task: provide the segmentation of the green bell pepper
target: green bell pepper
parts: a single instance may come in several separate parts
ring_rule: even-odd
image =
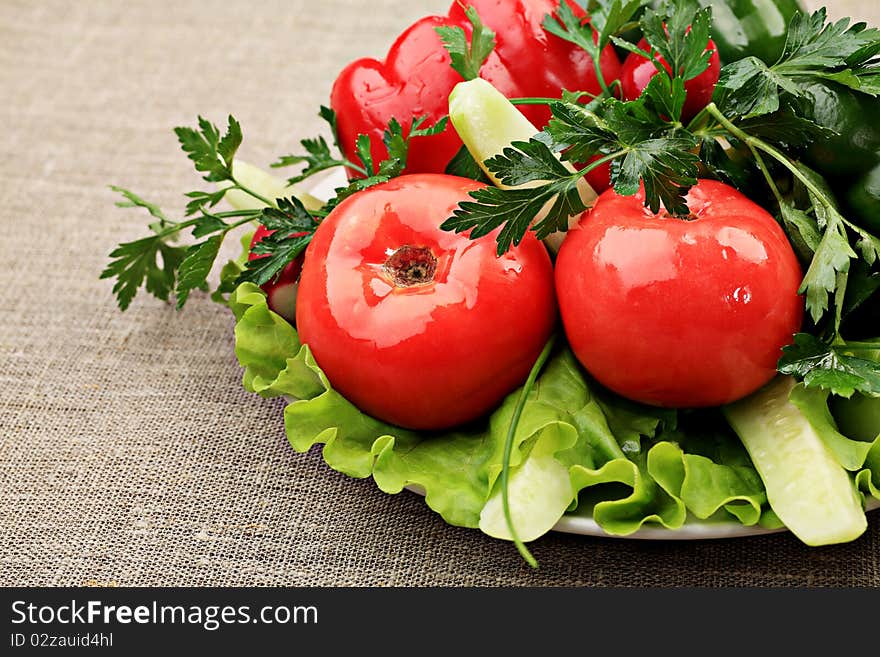
[[[868,171],[849,187],[845,195],[845,200],[849,210],[860,225],[876,234],[880,234],[880,164]]]
[[[805,89],[813,101],[806,110],[805,117],[837,133],[829,138],[814,141],[810,147],[805,158],[806,163],[834,182],[840,179],[850,183],[854,177],[863,176],[880,162],[880,124],[876,117],[880,116],[880,99],[865,95],[833,82],[816,82]]]
[[[774,63],[781,56],[785,43],[788,25],[793,15],[804,8],[800,0],[698,0],[702,6],[711,6],[713,11],[713,23],[712,38],[718,49],[722,64],[738,60],[748,56],[755,56],[769,64]]]

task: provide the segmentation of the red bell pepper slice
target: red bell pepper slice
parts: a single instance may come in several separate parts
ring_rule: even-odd
[[[450,58],[435,30],[438,26],[459,26],[470,36],[472,27],[465,14],[465,7],[455,1],[447,16],[429,16],[418,21],[401,34],[392,46],[384,62],[373,59],[360,59],[347,66],[336,79],[331,95],[331,106],[337,114],[337,127],[340,147],[346,157],[357,163],[356,141],[359,134],[371,136],[374,163],[387,158],[387,150],[382,142],[382,134],[391,119],[396,118],[406,129],[414,117],[427,115],[426,127],[448,114],[448,95],[462,77],[450,67]],[[601,90],[591,58],[584,50],[545,31],[542,26],[543,17],[558,10],[560,0],[469,0],[484,23],[496,33],[496,47],[481,68],[481,76],[509,97],[559,97],[563,89],[598,94]],[[463,144],[451,125],[438,134],[411,140],[406,173],[442,172]],[[620,62],[610,45],[603,51],[600,65],[607,83],[619,78]],[[550,118],[550,109],[542,105],[530,105],[519,108],[536,126],[544,127]],[[601,190],[608,186],[606,169],[589,181]],[[584,14],[579,6],[570,0],[565,0],[577,13]]]

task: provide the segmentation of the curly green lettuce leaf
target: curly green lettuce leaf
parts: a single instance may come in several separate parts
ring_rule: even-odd
[[[629,402],[615,398],[603,402],[604,417],[593,413],[591,423],[582,428],[595,441],[619,441],[628,458],[611,458],[595,468],[579,467],[573,473],[584,490],[581,495],[582,505],[606,532],[617,535],[630,535],[647,523],[658,524],[669,529],[679,529],[691,516],[703,520],[736,520],[745,525],[755,525],[761,517],[767,501],[763,485],[738,441],[717,427],[718,422],[701,418],[699,423],[690,421],[685,428],[663,427],[670,422],[659,409],[640,408]]]
[[[275,386],[280,373],[287,367],[288,358],[299,351],[300,344],[297,332],[291,325],[268,308],[265,294],[257,285],[246,283],[239,286],[231,295],[228,304],[236,318],[235,337],[235,353],[239,361],[245,369],[243,383],[245,389],[265,397],[275,397],[286,394]]]

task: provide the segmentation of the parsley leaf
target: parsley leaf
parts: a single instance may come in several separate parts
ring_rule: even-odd
[[[224,188],[214,192],[196,191],[190,192],[184,195],[192,200],[187,205],[185,211],[185,216],[190,216],[202,211],[207,207],[210,208],[216,206],[225,196],[228,189]]]
[[[323,136],[315,139],[304,139],[299,142],[307,154],[301,155],[286,155],[279,158],[276,162],[272,164],[272,168],[278,168],[292,166],[305,163],[306,167],[297,175],[288,179],[288,184],[296,184],[322,171],[349,164],[343,159],[336,157],[331,153],[330,148]]]
[[[827,74],[824,77],[842,84],[861,92],[875,97],[880,95],[880,67],[875,66],[867,67],[860,71],[854,72],[848,70],[843,72]]]
[[[179,309],[183,307],[193,289],[204,289],[207,285],[207,278],[217,257],[224,235],[220,234],[211,237],[203,242],[190,247],[186,252],[186,256],[180,264],[176,289],[177,308]]]
[[[800,294],[806,294],[806,302],[807,308],[816,323],[820,320],[829,306],[829,293],[833,293],[838,287],[839,275],[848,273],[851,259],[857,257],[850,245],[838,212],[836,210],[831,212],[831,219],[824,232],[799,290]]]
[[[757,57],[747,57],[722,67],[715,91],[715,101],[725,114],[731,116],[740,116],[748,118],[776,112],[780,107],[780,89],[797,96],[802,96],[800,89],[792,80],[768,66]]]
[[[237,283],[248,282],[261,285],[275,278],[287,264],[293,261],[307,246],[311,240],[318,223],[296,197],[277,199],[277,208],[273,207],[265,208],[258,218],[259,222],[272,233],[260,241],[253,249],[253,253],[260,256],[249,262],[246,269],[240,275]]]
[[[100,279],[116,278],[113,290],[121,310],[126,310],[142,285],[146,282],[147,291],[163,301],[167,301],[175,286],[176,272],[186,253],[186,247],[174,246],[167,243],[168,234],[158,234],[143,239],[121,244],[110,253],[111,261],[100,275]]]
[[[183,150],[193,162],[196,170],[204,174],[204,180],[211,182],[232,181],[232,185],[212,192],[196,191],[187,193],[186,220],[178,222],[170,221],[158,206],[143,199],[132,192],[115,186],[110,188],[124,195],[126,201],[116,203],[122,207],[141,207],[158,220],[148,226],[155,235],[119,245],[110,255],[111,261],[101,273],[101,279],[116,278],[113,291],[122,310],[127,309],[141,287],[161,300],[168,301],[173,291],[177,298],[177,306],[182,308],[193,289],[206,289],[208,274],[216,258],[225,235],[234,228],[252,220],[259,211],[244,210],[213,214],[206,211],[221,201],[229,189],[248,191],[237,183],[232,172],[234,158],[242,140],[241,127],[234,117],[229,116],[226,131],[222,134],[216,126],[202,117],[198,117],[198,128],[180,127],[174,129]],[[189,227],[196,238],[211,236],[203,242],[190,246],[175,246],[170,243]],[[241,219],[231,225],[225,222],[225,216]]]
[[[534,189],[502,190],[496,187],[488,187],[472,192],[471,196],[474,200],[460,203],[454,214],[440,226],[444,229],[460,233],[471,229],[470,238],[475,239],[483,236],[502,226],[497,239],[497,252],[499,256],[522,241],[531,224],[540,214],[546,203],[554,202],[544,220],[538,221],[534,228],[539,238],[544,238],[556,231],[567,228],[567,217],[583,212],[585,206],[581,200],[574,180],[565,179]],[[565,225],[558,223],[564,215]]]
[[[555,14],[545,15],[542,25],[545,30],[554,35],[578,46],[589,53],[595,60],[608,44],[612,37],[634,27],[633,18],[640,9],[648,4],[648,0],[593,0],[589,5],[589,22],[582,16],[578,16],[567,3],[562,2]]]
[[[699,158],[689,150],[696,146],[692,139],[683,137],[646,140],[628,151],[623,160],[615,160],[612,164],[612,176],[615,190],[622,195],[633,195],[638,191],[640,180],[644,184],[646,204],[654,213],[658,212],[662,204],[671,215],[686,216],[690,214],[685,197],[688,191],[697,181]]]
[[[809,203],[809,211],[821,236],[817,245],[816,234],[811,230],[813,222],[805,223],[803,213],[793,212],[783,206],[782,213],[787,222],[795,224],[804,243],[815,252],[802,282],[799,292],[806,295],[806,307],[817,324],[829,307],[829,294],[837,292],[841,285],[845,291],[845,282],[852,260],[859,257],[850,245],[846,225],[847,221],[841,214],[834,200],[833,194],[825,181],[815,172],[800,163],[797,168],[805,180],[798,185],[805,188]]]
[[[433,125],[423,127],[428,119],[426,114],[412,120],[405,136],[403,126],[393,117],[383,133],[383,142],[388,153],[387,157],[375,165],[372,156],[372,141],[368,135],[360,135],[357,142],[357,150],[362,161],[369,165],[368,171],[375,173],[364,178],[351,180],[347,186],[335,189],[335,197],[328,202],[325,211],[329,212],[345,199],[355,193],[402,175],[406,167],[411,140],[415,138],[432,136],[443,132],[448,124],[448,116],[443,117]]]
[[[159,220],[156,224],[151,225],[151,228],[157,232],[166,227],[175,223],[168,220],[159,206],[143,199],[135,193],[123,188],[111,184],[110,189],[123,195],[128,200],[115,202],[117,207],[128,208],[140,207],[146,209],[151,215]]]
[[[699,142],[690,133],[674,128],[660,116],[664,109],[670,109],[670,104],[662,104],[659,108],[652,106],[656,95],[650,91],[637,100],[625,103],[614,99],[606,99],[596,112],[575,105],[553,104],[553,117],[547,130],[555,141],[570,145],[567,156],[584,162],[594,153],[617,156],[612,163],[612,183],[616,191],[623,195],[634,195],[639,189],[640,181],[644,183],[647,206],[657,213],[662,205],[672,214],[686,216],[689,212],[684,197],[690,187],[696,183],[700,158],[694,152]],[[648,87],[660,90],[663,84],[661,75],[656,75]],[[675,100],[675,106],[684,101]]]
[[[182,148],[193,162],[197,171],[205,173],[204,180],[211,182],[219,182],[233,179],[232,164],[236,152],[242,141],[242,133],[239,123],[230,115],[228,119],[228,125],[226,133],[221,137],[217,127],[202,117],[198,117],[199,130],[187,127],[179,127],[174,129]]]
[[[576,45],[589,53],[592,57],[600,52],[598,45],[594,40],[593,33],[593,26],[589,23],[585,23],[582,17],[577,16],[567,2],[561,2],[555,14],[549,14],[544,17],[542,25],[546,31],[560,38]],[[620,0],[615,0],[614,4],[620,6]]]
[[[471,80],[479,77],[481,67],[495,48],[495,33],[483,24],[476,9],[472,6],[468,6],[464,12],[472,26],[470,44],[464,29],[460,27],[444,26],[435,28],[451,58],[451,67],[466,80]]]
[[[306,153],[301,155],[283,155],[275,163],[271,164],[271,168],[280,168],[302,164],[307,165],[299,174],[288,179],[290,185],[296,184],[320,172],[337,167],[344,166],[361,173],[366,176],[369,170],[341,157],[334,156],[325,138],[320,136],[316,138],[309,138],[301,140],[300,145]],[[331,109],[322,105],[318,114],[330,127],[334,145],[339,150],[338,134],[336,113]]]
[[[646,11],[641,21],[644,36],[654,51],[662,57],[670,67],[674,77],[679,77],[686,81],[696,77],[705,71],[708,66],[712,51],[707,50],[711,25],[711,7],[697,8],[696,2],[679,2],[670,6],[666,12],[660,14],[650,9]],[[661,73],[666,69],[656,58],[651,59]]]
[[[408,154],[412,139],[437,135],[446,130],[449,120],[449,116],[444,116],[432,125],[425,126],[428,119],[427,114],[413,118],[408,133],[404,138],[402,125],[395,119],[391,120],[383,135],[383,141],[388,151],[388,158],[379,164],[378,174],[395,177],[401,174],[406,165]]]
[[[371,150],[372,148],[372,140],[367,134],[360,134],[356,140],[356,147],[355,151],[365,170],[368,172],[374,171],[373,159]]]
[[[779,110],[771,114],[764,114],[739,121],[738,127],[748,133],[769,143],[778,145],[788,150],[793,150],[817,140],[830,139],[836,132],[802,116],[803,110],[794,103],[784,102]]]
[[[866,27],[864,23],[850,24],[850,19],[842,19],[834,23],[828,22],[824,7],[810,15],[798,11],[792,18],[785,47],[779,61],[769,67],[753,56],[732,63],[722,68],[715,96],[716,103],[727,116],[751,117],[774,112],[780,108],[780,96],[785,93],[797,97],[804,97],[806,88],[818,80],[833,80],[874,96],[880,91],[878,72],[874,58],[880,51],[880,30]]]
[[[513,142],[510,147],[503,149],[502,153],[486,161],[485,164],[503,185],[514,187],[537,181],[549,181],[565,179],[573,176],[571,172],[561,163],[557,156],[545,142],[539,139],[533,138],[526,142]]]
[[[796,12],[790,23],[784,50],[780,60],[775,67],[782,71],[805,71],[847,66],[857,66],[869,61],[880,52],[880,30],[866,27],[865,23],[856,23],[850,26],[850,18],[844,18],[834,23],[827,22],[827,10],[823,7],[810,15],[803,12]]]
[[[649,82],[644,92],[655,107],[661,118],[665,118],[671,122],[680,122],[687,94],[684,86],[685,80],[680,77],[670,78],[666,75],[655,75]]]
[[[583,16],[578,16],[567,2],[561,2],[555,14],[545,15],[542,25],[547,32],[578,46],[589,54],[594,63],[598,81],[606,96],[611,96],[608,84],[599,65],[602,51],[618,35],[635,26],[633,19],[641,8],[648,4],[648,0],[591,0],[587,7],[590,17],[588,22]]]
[[[568,226],[568,217],[582,213],[586,208],[578,189],[578,182],[584,175],[580,172],[573,173],[563,165],[548,145],[539,139],[532,139],[528,142],[515,142],[499,155],[487,161],[486,165],[503,184],[511,186],[526,185],[538,181],[550,181],[536,187],[503,190],[494,186],[473,191],[470,195],[474,200],[460,203],[454,214],[441,225],[442,229],[460,233],[470,230],[470,239],[476,239],[502,227],[497,238],[498,254],[502,255],[513,245],[518,245],[531,227],[540,240]]]
[[[794,344],[784,348],[778,367],[781,373],[795,376],[801,379],[807,387],[817,387],[827,389],[838,396],[851,397],[855,391],[874,396],[880,396],[880,362],[859,357],[853,354],[859,350],[854,350],[845,343],[828,345],[813,335],[800,333],[794,337]]]
[[[791,243],[802,262],[810,263],[821,241],[822,236],[816,220],[805,211],[797,207],[791,199],[785,199],[780,205],[780,215]]]
[[[318,116],[324,120],[329,125],[333,140],[334,145],[339,151],[338,125],[336,112],[328,106],[321,105],[319,111]]]
[[[596,51],[601,52],[613,37],[634,27],[638,24],[634,19],[639,10],[648,4],[648,0],[605,0],[599,1],[593,0],[588,7],[591,25],[598,33],[595,43]]]

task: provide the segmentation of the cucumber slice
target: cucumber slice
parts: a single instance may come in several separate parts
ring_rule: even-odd
[[[324,205],[320,200],[305,192],[296,186],[290,185],[284,180],[273,175],[253,165],[241,160],[234,160],[233,165],[233,173],[235,177],[241,184],[268,199],[274,200],[278,198],[293,196],[299,199],[308,210],[318,210]],[[237,210],[256,209],[261,209],[265,205],[253,197],[235,188],[225,195],[225,199]],[[228,182],[222,185],[228,187]]]
[[[849,542],[861,535],[868,526],[860,497],[849,474],[837,461],[809,421],[789,399],[796,382],[789,377],[778,377],[760,391],[723,409],[728,421],[742,440],[765,486],[770,506],[790,531],[805,543],[812,546]]]
[[[458,83],[449,96],[449,107],[450,119],[459,136],[474,158],[496,186],[505,187],[484,165],[484,161],[498,155],[514,141],[527,141],[540,132],[507,98],[490,83],[480,77],[474,80]],[[541,183],[532,183],[532,187]]]
[[[485,165],[485,161],[501,153],[515,141],[527,141],[540,132],[507,98],[490,83],[480,78],[457,84],[449,96],[449,107],[450,119],[456,131],[471,154],[495,185],[507,189],[511,187],[502,184]],[[584,204],[591,205],[598,195],[585,179],[581,178],[578,183],[578,189]],[[548,245],[557,250],[565,233],[558,233],[547,238]],[[526,188],[541,186],[542,181],[534,181],[520,186]],[[573,226],[580,217],[576,216],[570,219],[569,227]],[[576,170],[568,163],[563,163],[573,174]],[[540,220],[542,212],[535,219]]]

